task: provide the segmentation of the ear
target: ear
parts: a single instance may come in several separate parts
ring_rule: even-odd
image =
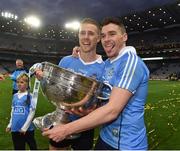
[[[123,41],[126,42],[128,38],[128,37],[127,33],[124,33],[123,36]]]

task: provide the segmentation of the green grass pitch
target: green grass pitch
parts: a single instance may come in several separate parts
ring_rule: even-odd
[[[148,141],[149,145],[149,149],[165,150],[169,150],[171,149],[176,150],[180,150],[180,142],[179,144],[180,136],[180,82],[171,81],[150,81],[149,84],[148,99],[145,108],[145,121],[147,129]],[[11,107],[11,102],[12,94],[11,96],[12,86],[12,81],[8,77],[5,81],[0,81],[0,150],[6,150],[13,149],[10,133],[6,133],[5,130],[9,120]],[[37,107],[36,113],[36,117],[44,115],[49,112],[51,112],[56,108],[48,102],[42,95],[40,91]],[[40,131],[36,129],[36,138],[38,149],[48,149],[48,139],[42,136]],[[97,137],[94,138],[97,139]]]

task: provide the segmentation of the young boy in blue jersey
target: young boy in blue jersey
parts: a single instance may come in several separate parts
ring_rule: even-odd
[[[36,150],[37,148],[36,142],[34,136],[34,129],[32,121],[33,118],[35,113],[35,104],[36,103],[32,102],[32,95],[27,91],[28,89],[29,79],[27,74],[25,73],[21,73],[17,78],[17,84],[19,91],[15,94],[13,96],[12,104],[11,117],[8,125],[6,129],[7,132],[11,131],[14,150],[25,150],[25,146],[26,142],[28,144],[30,149],[32,150]]]
[[[97,44],[100,40],[100,27],[98,23],[92,19],[87,18],[81,21],[79,32],[79,39],[80,49],[79,56],[80,57],[76,58],[72,56],[67,56],[61,59],[60,63],[59,61],[59,66],[66,69],[70,70],[74,72],[85,76],[94,78],[98,80],[102,77],[102,72],[104,68],[104,63],[101,57],[102,56],[97,55],[96,52],[96,48]],[[50,150],[61,149],[67,149],[70,145],[72,149],[77,150],[91,150],[93,146],[94,130],[95,129],[93,129],[86,131],[82,132],[78,138],[76,139],[66,139],[62,141],[58,142],[56,142],[52,140],[50,140]],[[74,121],[80,118],[79,116],[71,115],[70,116],[70,121]],[[36,75],[41,77],[42,75],[41,71],[36,71]]]
[[[24,68],[24,65],[23,60],[19,59],[17,59],[16,62],[16,68],[13,72],[10,77],[13,82],[13,87],[12,94],[14,94],[18,92],[17,82],[15,81],[17,81],[17,77],[22,73],[27,73],[28,71],[28,70]]]
[[[69,135],[80,132],[90,129],[99,125],[103,125],[101,129],[99,138],[95,147],[96,150],[147,150],[148,148],[146,130],[144,120],[144,108],[146,100],[148,88],[149,71],[144,63],[136,54],[135,47],[126,47],[127,35],[124,25],[116,18],[108,18],[104,20],[102,26],[101,35],[101,39],[102,45],[108,57],[108,58],[105,62],[105,67],[104,74],[102,77],[102,79],[112,85],[113,88],[108,102],[104,105],[98,108],[87,115],[73,122],[63,125],[58,125],[49,130],[45,130],[42,134],[46,136],[55,141],[59,141],[64,139]]]

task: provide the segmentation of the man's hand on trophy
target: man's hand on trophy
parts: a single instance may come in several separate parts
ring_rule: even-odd
[[[36,70],[41,69],[42,69],[42,64],[41,63],[38,63],[34,64],[31,68],[30,66],[29,73],[31,75],[33,75],[34,74]]]
[[[97,108],[97,105],[95,104],[91,106],[92,107],[86,108],[86,109],[82,107],[74,108],[71,109],[69,110],[64,111],[70,114],[74,114],[82,117],[83,116],[87,115],[88,114]]]
[[[36,69],[35,72],[35,77],[39,80],[41,80],[43,76],[43,71],[40,69]]]
[[[47,136],[48,138],[54,140],[52,141],[58,142],[63,140],[69,135],[66,128],[66,125],[57,125],[55,126],[51,129],[44,129],[42,133],[43,136]]]

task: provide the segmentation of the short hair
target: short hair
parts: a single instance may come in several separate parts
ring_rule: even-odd
[[[16,59],[16,61],[20,61],[23,62],[23,60],[21,59]]]
[[[100,33],[101,27],[99,23],[95,20],[90,18],[84,18],[80,23],[80,25],[84,24],[88,23],[86,24],[91,24],[96,26],[97,28],[99,33]]]
[[[29,77],[27,73],[24,73],[20,74],[17,78],[17,80],[23,79],[22,80],[28,83],[29,81]]]
[[[102,23],[102,27],[111,23],[119,26],[122,33],[126,33],[126,30],[124,25],[120,19],[116,17],[108,17],[104,19],[103,19]]]
[[[20,63],[24,64],[23,60],[21,59],[16,59],[16,63]]]

